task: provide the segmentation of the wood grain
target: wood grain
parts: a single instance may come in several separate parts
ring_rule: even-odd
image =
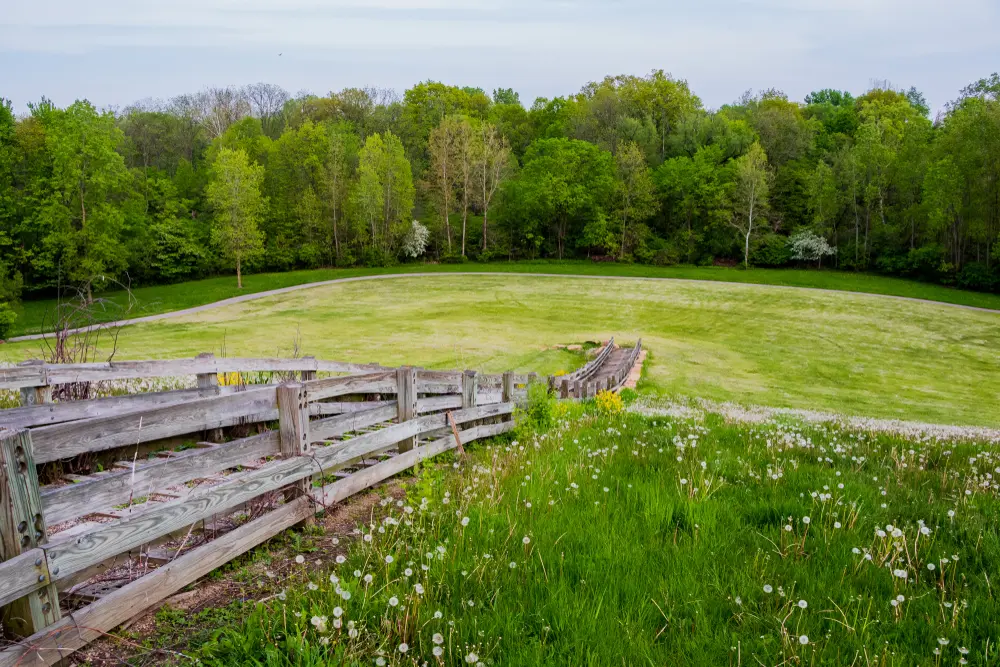
[[[314,511],[310,499],[303,498],[281,507],[181,556],[172,562],[133,582],[80,610],[74,612],[55,624],[33,635],[26,640],[0,653],[0,667],[22,667],[51,665],[208,573],[309,516]]]
[[[157,408],[137,413],[91,419],[40,427],[32,431],[36,461],[42,463],[69,457],[86,452],[92,452],[157,440],[240,423],[248,416],[253,416],[255,421],[274,420],[277,416],[275,386],[258,389]]]
[[[124,470],[100,474],[81,482],[42,490],[41,497],[44,516],[48,524],[52,525],[127,503],[130,498],[138,498],[197,478],[206,477],[251,461],[277,454],[279,450],[279,435],[275,430],[237,440],[208,449],[188,450],[168,459],[151,462],[140,461],[134,470]]]

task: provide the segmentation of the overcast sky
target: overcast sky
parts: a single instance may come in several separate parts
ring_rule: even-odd
[[[735,100],[744,90],[776,87],[798,100],[814,89],[832,87],[862,93],[876,79],[924,91],[933,110],[941,107],[967,84],[1000,68],[1000,2],[993,0],[530,0],[3,0],[0,15],[0,96],[12,99],[18,111],[45,95],[61,106],[83,97],[101,107],[125,105],[141,98],[164,98],[208,87],[264,81],[279,84],[292,93],[305,90],[321,94],[351,86],[373,85],[403,90],[420,80],[433,79],[456,85],[515,88],[528,106],[535,97],[572,94],[588,81],[619,73],[645,74],[655,67],[687,80],[709,108]]]

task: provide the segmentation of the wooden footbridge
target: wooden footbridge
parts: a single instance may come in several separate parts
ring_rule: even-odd
[[[302,359],[235,359],[201,355],[194,359],[59,365],[31,362],[0,370],[0,389],[20,390],[22,407],[0,410],[0,601],[5,636],[21,638],[0,651],[0,666],[51,665],[220,566],[288,528],[312,520],[316,512],[410,468],[425,459],[510,430],[515,404],[525,399],[529,383],[543,381],[535,374],[485,374]],[[562,398],[584,398],[621,387],[639,358],[640,346],[617,348],[612,339],[579,371],[547,380]],[[172,378],[187,388],[55,402],[52,396],[81,395],[79,390],[112,383],[118,390],[150,378]]]

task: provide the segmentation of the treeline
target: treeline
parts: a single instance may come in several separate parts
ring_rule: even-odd
[[[62,109],[43,99],[18,118],[6,101],[0,107],[0,300],[69,286],[96,288],[117,279],[134,285],[176,281],[232,270],[283,270],[331,265],[383,265],[420,257],[449,261],[588,256],[658,264],[746,263],[761,266],[808,263],[898,274],[986,290],[998,288],[997,239],[1000,232],[1000,78],[996,74],[966,87],[932,123],[923,95],[882,84],[856,98],[844,91],[821,90],[796,103],[775,90],[749,95],[717,110],[707,110],[684,82],[656,70],[648,76],[616,76],[589,84],[574,96],[537,100],[527,109],[512,90],[485,91],[425,81],[399,95],[383,89],[349,89],[326,96],[292,96],[269,84],[211,90],[162,102],[141,102],[120,111],[100,111],[84,100]]]

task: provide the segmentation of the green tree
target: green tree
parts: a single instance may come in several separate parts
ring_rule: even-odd
[[[34,221],[43,237],[34,260],[36,270],[48,285],[57,284],[61,278],[86,287],[88,300],[92,299],[91,285],[98,287],[108,282],[102,278],[113,278],[126,268],[127,253],[120,239],[124,220],[121,208],[129,180],[123,157],[115,150],[121,145],[123,137],[110,113],[100,113],[87,101],[77,101],[63,111],[39,106],[37,112],[45,128],[45,147],[52,168]]]
[[[761,230],[761,219],[766,212],[769,201],[769,194],[772,175],[769,168],[766,154],[759,143],[755,143],[746,154],[735,161],[731,200],[732,212],[729,224],[739,232],[744,246],[744,265],[749,268],[750,241],[753,235]]]
[[[355,207],[371,230],[371,249],[377,252],[388,253],[394,251],[394,244],[410,224],[415,194],[410,164],[406,157],[402,143],[394,134],[388,132],[383,135],[377,134],[369,136],[359,154],[359,178],[354,197]]]
[[[620,257],[625,258],[629,222],[640,223],[655,215],[660,206],[655,196],[655,186],[646,162],[646,158],[639,146],[633,142],[628,142],[621,145],[615,157],[616,177],[616,210],[621,226]]]
[[[267,200],[262,193],[264,174],[263,167],[253,164],[242,149],[221,148],[212,167],[212,178],[208,185],[206,195],[214,211],[214,221],[212,229],[212,242],[225,257],[235,262],[238,288],[242,288],[242,264],[258,257],[263,248],[263,235],[257,226],[266,214]]]
[[[533,143],[526,152],[523,168],[517,178],[512,180],[505,189],[505,219],[513,237],[531,240],[541,232],[541,228],[548,227],[554,240],[556,255],[563,258],[568,240],[572,240],[585,225],[599,215],[607,215],[615,188],[615,169],[612,155],[592,144],[578,140],[562,139],[542,139]]]

